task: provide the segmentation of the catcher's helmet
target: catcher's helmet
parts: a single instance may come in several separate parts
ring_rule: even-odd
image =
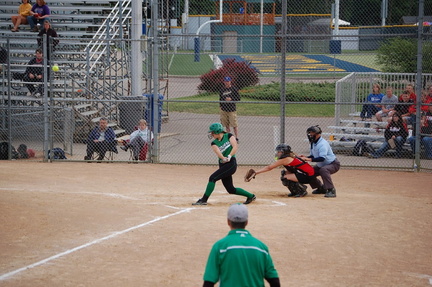
[[[224,128],[223,128],[222,124],[218,123],[214,123],[209,126],[209,131],[207,132],[215,134],[219,134],[224,132]]]
[[[289,155],[291,152],[291,147],[289,145],[285,144],[280,144],[275,148],[276,152],[282,152],[284,156],[285,155]]]
[[[311,132],[318,134],[321,134],[322,132],[321,128],[317,125],[316,126],[312,126],[307,129],[307,134],[309,134]]]

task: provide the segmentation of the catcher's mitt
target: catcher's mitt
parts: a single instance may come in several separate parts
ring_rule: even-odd
[[[249,169],[246,174],[244,178],[245,182],[248,182],[255,178],[256,173],[254,169]]]

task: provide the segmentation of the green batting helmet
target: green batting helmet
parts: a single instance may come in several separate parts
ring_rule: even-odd
[[[215,134],[219,134],[224,132],[224,128],[223,128],[222,124],[218,123],[214,123],[209,126],[209,131],[207,132]]]

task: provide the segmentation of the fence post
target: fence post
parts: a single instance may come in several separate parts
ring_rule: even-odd
[[[423,57],[422,53],[423,49],[423,41],[422,37],[423,33],[424,4],[424,0],[419,0],[419,12],[418,23],[417,27],[418,31],[417,60],[416,86],[416,91],[417,97],[416,102],[416,113],[415,130],[417,131],[415,137],[416,137],[415,144],[415,156],[414,167],[413,165],[414,171],[420,171],[420,161],[421,133],[420,129],[421,109],[422,78],[422,61]]]

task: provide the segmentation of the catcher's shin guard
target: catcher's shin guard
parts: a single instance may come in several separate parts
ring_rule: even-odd
[[[282,170],[281,173],[281,177],[280,178],[282,182],[287,179],[284,178],[286,171],[287,170]],[[286,184],[281,183],[284,185]]]
[[[291,193],[289,196],[302,196],[306,195],[307,186],[297,182],[291,181],[283,178],[282,183],[285,187],[286,186]]]

